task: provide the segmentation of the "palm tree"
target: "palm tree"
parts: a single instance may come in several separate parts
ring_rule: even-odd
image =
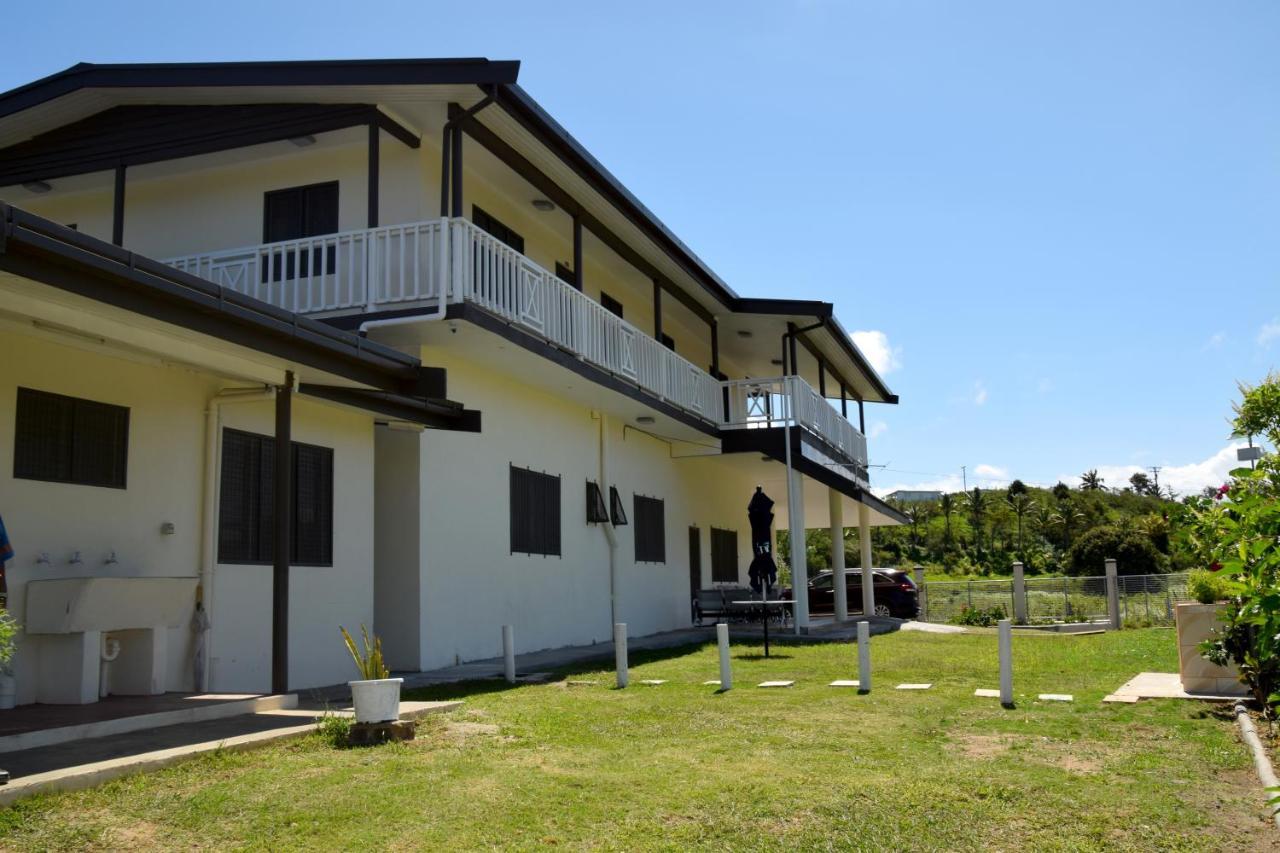
[[[956,510],[953,495],[945,493],[941,496],[939,505],[940,511],[943,515],[945,524],[944,531],[945,542],[944,543],[944,553],[950,550],[952,542],[951,517]]]
[[[1087,519],[1086,515],[1082,512],[1070,501],[1062,501],[1059,511],[1055,516],[1055,523],[1063,529],[1063,551],[1069,550],[1071,543],[1071,534],[1072,530]]]
[[[974,530],[975,544],[979,556],[981,555],[982,545],[982,526],[983,518],[987,508],[987,500],[979,488],[975,487],[971,493],[966,493],[965,497]]]
[[[923,503],[917,503],[905,512],[910,520],[912,527],[912,546],[915,557],[919,557],[919,540],[918,533],[920,524],[926,522],[931,513],[928,505]]]
[[[1007,501],[1017,518],[1018,551],[1020,559],[1025,563],[1025,552],[1023,532],[1023,522],[1024,518],[1036,503],[1029,495],[1024,493],[1011,496]]]
[[[1099,491],[1104,489],[1104,479],[1099,476],[1096,469],[1090,469],[1081,476],[1081,491]]]

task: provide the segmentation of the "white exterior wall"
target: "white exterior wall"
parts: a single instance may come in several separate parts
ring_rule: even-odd
[[[22,622],[28,580],[92,576],[199,576],[206,402],[221,384],[217,379],[185,368],[119,357],[9,330],[0,336],[0,511],[17,554],[7,565],[10,610]],[[290,680],[294,688],[347,681],[352,671],[337,630],[338,624],[373,624],[372,564],[373,427],[371,417],[299,399],[294,404],[294,439],[335,448],[334,567],[295,567],[291,576]],[[124,490],[13,478],[16,389],[20,386],[125,406],[130,408],[127,486]],[[271,566],[218,566],[214,573],[212,689],[235,692],[270,690]],[[170,630],[166,690],[193,690],[193,632],[185,626]],[[55,638],[21,637],[14,665],[20,704],[35,701],[35,673],[46,643],[53,659]],[[272,402],[225,406],[224,425],[270,434],[273,430]],[[49,565],[34,562],[42,550],[51,556]],[[82,553],[81,565],[67,562],[75,549]],[[175,525],[172,536],[159,532],[166,521]],[[103,560],[113,550],[120,562],[108,565]]]
[[[432,668],[501,654],[500,625],[513,624],[518,652],[605,641],[611,638],[608,548],[603,529],[585,522],[585,481],[599,479],[599,423],[588,409],[523,386],[505,376],[450,359],[446,349],[426,349],[422,359],[449,369],[450,394],[485,412],[482,435],[425,431],[421,436],[422,479],[421,490],[421,668]],[[710,526],[739,530],[739,572],[744,584],[751,556],[745,508],[753,487],[728,461],[673,459],[666,443],[610,420],[610,480],[621,492],[629,519],[633,514],[632,496],[636,493],[664,500],[666,563],[635,563],[633,524],[617,529],[620,618],[636,636],[690,625],[688,527],[701,527],[703,586],[710,583]],[[509,466],[514,465],[561,476],[562,557],[509,553]]]

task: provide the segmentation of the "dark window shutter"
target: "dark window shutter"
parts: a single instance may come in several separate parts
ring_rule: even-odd
[[[622,303],[606,293],[601,292],[600,301],[602,307],[620,318],[624,318],[624,309]]]
[[[293,562],[300,565],[332,566],[333,476],[333,449],[303,444],[293,444],[293,471],[295,486],[292,533],[293,537]]]
[[[339,230],[339,181],[270,191],[264,194],[264,243],[295,240],[335,233]],[[336,264],[336,246],[316,247],[309,252],[272,253],[270,264],[263,264],[261,275],[262,282],[287,280],[308,275],[311,265],[319,267],[323,256],[326,274],[333,274]]]
[[[477,206],[473,205],[472,212],[472,222],[481,229],[516,251],[523,254],[525,245],[523,236],[482,209]]]
[[[587,480],[586,488],[587,523],[602,523],[610,520],[601,490],[598,484]]]
[[[18,388],[15,429],[14,476],[20,478],[125,489],[127,482],[129,408],[24,388]]]
[[[614,527],[626,526],[629,522],[619,492],[615,486],[610,486],[610,510],[612,523]]]
[[[635,558],[637,562],[646,562],[665,563],[665,523],[664,502],[658,499],[634,495],[633,502],[635,525]]]
[[[738,534],[736,530],[730,530],[711,528],[712,581],[719,583],[735,583],[739,581],[738,544]]]
[[[561,556],[561,529],[560,477],[513,466],[510,469],[510,552],[550,556]]]

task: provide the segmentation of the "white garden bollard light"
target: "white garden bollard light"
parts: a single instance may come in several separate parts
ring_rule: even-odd
[[[718,623],[716,627],[719,650],[720,684],[721,691],[726,691],[732,689],[732,677],[729,646],[729,626],[725,623]]]
[[[871,689],[871,667],[869,623],[865,619],[857,624],[857,637],[859,668],[859,693],[869,693]]]
[[[627,640],[627,623],[615,623],[614,628],[615,659],[616,669],[616,684],[618,688],[624,688],[628,686],[629,678]]]
[[[1000,700],[1002,705],[1006,707],[1013,707],[1012,669],[1012,651],[1011,647],[1012,625],[1010,620],[1006,619],[998,621],[998,636],[1000,679]]]
[[[502,639],[504,662],[504,678],[509,683],[516,683],[516,669],[513,630],[513,625],[502,625]]]

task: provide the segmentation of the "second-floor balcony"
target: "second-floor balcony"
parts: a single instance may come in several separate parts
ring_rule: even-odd
[[[425,315],[443,316],[451,304],[471,303],[611,374],[627,380],[654,397],[723,430],[796,427],[812,434],[852,465],[845,473],[865,483],[866,445],[864,436],[799,376],[721,381],[463,217],[420,221],[168,259],[169,265],[227,288],[297,313],[329,317],[419,306]]]

